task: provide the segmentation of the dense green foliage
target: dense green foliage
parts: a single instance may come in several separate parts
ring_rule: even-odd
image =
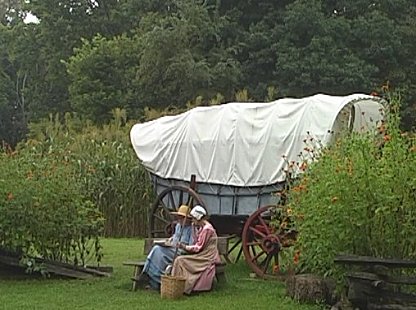
[[[13,252],[19,254],[29,268],[39,268],[33,265],[33,258],[39,255],[43,258],[79,264],[85,264],[88,260],[101,261],[101,248],[98,238],[101,234],[103,225],[103,219],[93,203],[86,196],[77,177],[76,167],[51,150],[43,150],[36,145],[24,150],[0,154],[0,249]]]
[[[413,56],[416,52],[416,5],[414,1],[331,0],[239,1],[144,0],[69,1],[39,0],[0,2],[0,139],[14,145],[25,136],[28,123],[45,118],[50,113],[76,112],[98,123],[107,123],[111,118],[111,110],[117,107],[127,109],[129,117],[140,119],[146,108],[184,107],[187,102],[199,96],[203,105],[220,92],[223,103],[235,99],[235,91],[246,89],[254,101],[286,96],[300,97],[320,92],[335,94],[378,91],[382,84],[401,91],[404,100],[402,126],[408,130],[413,126],[415,118],[416,83]],[[39,22],[28,24],[22,22],[29,11],[39,18]],[[267,94],[271,86],[275,90],[272,98]]]
[[[335,255],[340,253],[399,258],[416,258],[415,232],[416,208],[416,139],[399,131],[398,102],[397,98],[392,100],[387,112],[386,121],[380,124],[376,136],[372,133],[367,135],[353,134],[339,140],[332,146],[322,151],[317,161],[311,164],[298,184],[291,189],[290,198],[290,205],[295,215],[299,232],[298,244],[301,255],[301,266],[304,270],[325,275],[339,275],[333,260]],[[307,148],[308,152],[312,152],[313,148]]]
[[[34,264],[33,257],[38,256],[49,259],[80,264],[101,260],[100,236],[142,236],[146,234],[148,211],[153,198],[149,177],[138,161],[130,145],[128,131],[131,125],[126,123],[126,111],[115,109],[113,113],[113,121],[99,129],[68,113],[63,120],[56,116],[31,125],[27,142],[19,144],[15,152],[8,148],[0,155],[0,249],[18,253],[29,268],[40,268]]]
[[[78,118],[67,114],[64,121],[54,117],[32,126],[29,134],[30,140],[23,148],[29,148],[34,143],[45,152],[56,154],[70,163],[76,168],[75,174],[84,194],[95,204],[105,219],[103,236],[140,236],[146,235],[148,210],[153,199],[149,177],[139,162],[130,144],[129,135],[130,124],[126,123],[126,111],[115,109],[113,113],[113,121],[101,128],[81,122]]]

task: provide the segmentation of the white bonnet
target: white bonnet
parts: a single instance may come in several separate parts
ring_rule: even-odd
[[[191,211],[190,214],[193,218],[199,221],[203,217],[207,215],[207,211],[201,206],[200,205],[196,205]]]

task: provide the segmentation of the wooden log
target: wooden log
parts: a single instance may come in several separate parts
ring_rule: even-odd
[[[95,269],[87,268],[81,266],[77,266],[70,264],[61,262],[57,262],[41,259],[43,258],[33,258],[37,264],[42,265],[43,271],[47,274],[53,274],[67,277],[71,278],[84,279],[90,278],[94,276],[105,276],[107,277],[111,275],[106,272],[100,271]],[[24,269],[28,267],[21,263],[19,258],[15,256],[9,256],[4,254],[0,256],[0,262],[6,265],[17,267]]]
[[[337,255],[334,260],[335,263],[351,264],[368,266],[373,265],[380,265],[385,266],[391,268],[416,268],[416,261],[410,260],[397,259],[381,258],[377,258],[368,256],[346,255]]]
[[[348,277],[349,283],[348,298],[354,306],[360,309],[396,309],[416,310],[411,307],[416,307],[416,295],[407,293],[402,293],[395,290],[388,286],[375,286],[374,283],[377,275],[371,275],[365,274],[362,278],[358,277],[358,273],[356,273],[356,277]],[[402,306],[398,309],[396,305]]]
[[[349,272],[346,276],[350,278],[354,278],[376,282],[380,282],[394,284],[412,285],[416,285],[416,277],[412,276],[400,275],[396,276],[388,275],[382,275],[374,273],[366,272]]]
[[[92,269],[107,273],[113,273],[114,270],[113,266],[107,265],[86,265],[85,268],[90,269]]]
[[[412,305],[408,304],[406,305],[400,304],[394,303],[396,304],[371,304],[371,302],[368,306],[368,310],[416,310],[416,305]]]
[[[301,274],[289,277],[286,281],[286,291],[289,296],[294,299],[301,302],[309,302],[313,303],[318,302],[324,302],[328,304],[335,304],[337,297],[335,293],[335,284],[328,280],[318,276],[311,274]]]

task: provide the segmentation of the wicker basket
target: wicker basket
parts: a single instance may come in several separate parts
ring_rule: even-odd
[[[185,278],[176,277],[167,275],[162,275],[161,280],[161,298],[172,299],[177,299],[183,296],[185,285]]]

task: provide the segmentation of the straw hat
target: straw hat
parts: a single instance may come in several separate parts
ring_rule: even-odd
[[[189,215],[191,210],[189,206],[185,205],[181,205],[176,212],[171,212],[171,214],[178,215],[186,217],[190,217],[190,215]]]

